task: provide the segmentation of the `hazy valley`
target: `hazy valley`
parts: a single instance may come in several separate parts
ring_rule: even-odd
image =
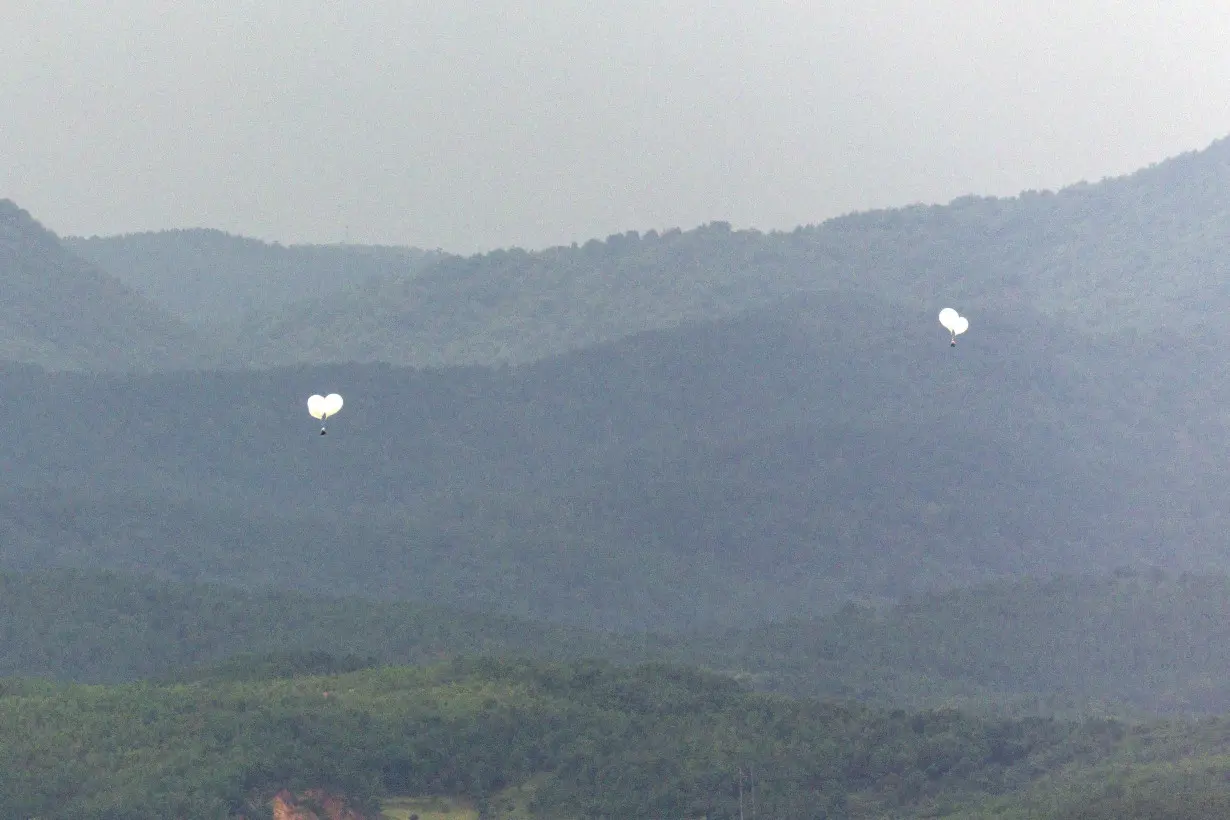
[[[366,815],[388,795],[451,794],[487,817],[734,816],[745,775],[775,770],[760,807],[786,817],[1209,817],[1230,800],[1223,776],[1230,740],[1219,714],[1229,713],[1230,554],[1226,542],[1230,386],[1220,356],[1230,338],[1230,141],[1122,177],[1052,192],[856,214],[781,234],[733,230],[723,223],[534,251],[509,249],[468,258],[412,248],[269,244],[208,230],[60,239],[12,202],[0,203],[0,388],[12,403],[0,453],[2,722],[8,734],[0,814],[57,817],[253,816],[276,789],[344,791]],[[63,750],[105,738],[133,767],[114,777]],[[302,404],[311,392],[342,392],[347,404],[323,438]],[[954,349],[934,316],[951,304],[972,320]],[[176,738],[179,762],[158,761],[155,737]],[[320,710],[321,690],[356,694]]]

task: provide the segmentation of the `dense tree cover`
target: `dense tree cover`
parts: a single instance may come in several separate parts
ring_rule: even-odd
[[[1123,779],[1135,767],[1155,773],[1175,766],[1208,773],[1188,776],[1187,783],[1219,801],[1226,793],[1213,761],[1230,745],[1230,727],[1220,720],[1197,725],[1129,726],[1106,721],[980,720],[949,711],[887,712],[842,704],[785,700],[743,692],[729,680],[667,665],[619,669],[599,664],[543,665],[502,661],[473,661],[425,669],[385,668],[340,675],[161,685],[20,687],[0,697],[0,815],[73,819],[250,816],[277,789],[323,788],[371,807],[385,794],[458,794],[485,802],[509,786],[534,782],[531,807],[539,817],[739,817],[739,772],[743,773],[744,816],[810,818],[943,817],[997,800],[1002,811],[1021,807],[1049,788],[1057,818],[1085,803],[1106,807],[1106,794],[1089,794],[1084,778],[1091,773]],[[1138,787],[1120,796],[1141,801],[1166,799],[1165,791],[1145,792]]]
[[[211,341],[111,277],[66,251],[57,238],[11,201],[0,198],[0,279],[5,297],[0,302],[0,361],[32,362],[60,369],[105,370],[157,369],[210,360]]]
[[[419,268],[438,258],[441,254],[409,248],[350,245],[296,245],[284,246],[206,229],[147,232],[107,237],[69,237],[62,240],[65,247],[119,279],[129,287],[182,318],[217,333],[244,320],[255,323],[269,321],[294,303],[331,297],[374,279],[411,278]]]

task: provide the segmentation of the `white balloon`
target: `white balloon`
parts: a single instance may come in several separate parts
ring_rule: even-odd
[[[326,416],[332,416],[339,412],[343,405],[343,399],[341,395],[333,393],[325,397],[323,409]]]
[[[307,406],[310,414],[313,418],[322,419],[327,413],[327,402],[326,398],[320,395],[312,395],[307,401]]]
[[[969,322],[967,318],[958,316],[951,326],[950,329],[953,334],[959,335],[967,331],[969,327]]]
[[[951,308],[944,308],[939,314],[939,323],[946,329],[952,330],[953,324],[959,317],[957,311]]]

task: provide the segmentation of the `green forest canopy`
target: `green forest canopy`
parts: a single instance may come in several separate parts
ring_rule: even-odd
[[[475,660],[424,669],[384,668],[323,677],[251,677],[173,685],[134,684],[112,687],[10,683],[0,697],[0,813],[8,817],[135,818],[257,816],[275,790],[323,788],[371,811],[385,795],[462,794],[486,806],[507,787],[534,783],[530,807],[536,817],[738,817],[741,771],[749,801],[754,778],[757,812],[764,817],[825,818],[952,817],[993,803],[1000,817],[1065,817],[1081,806],[1163,800],[1182,808],[1194,795],[1207,804],[1224,804],[1228,788],[1222,774],[1230,727],[1222,720],[1132,726],[1111,721],[989,720],[948,712],[887,712],[847,704],[794,701],[743,692],[731,680],[671,666],[612,667],[591,662],[561,665]]]

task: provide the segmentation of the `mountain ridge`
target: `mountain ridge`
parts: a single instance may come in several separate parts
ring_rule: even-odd
[[[208,359],[209,344],[186,326],[115,279],[64,250],[57,237],[10,200],[0,200],[0,272],[6,292],[0,307],[0,359],[34,363],[58,369],[146,370],[192,366]]]
[[[465,257],[397,248],[275,245],[204,229],[63,240],[64,246],[128,277],[172,313],[220,321],[210,327],[229,367],[241,369],[310,363],[381,362],[405,366],[526,363],[653,330],[726,318],[809,292],[871,293],[903,305],[958,304],[977,326],[984,317],[1027,309],[1084,334],[1118,339],[1164,331],[1192,339],[1222,340],[1230,333],[1230,269],[1221,250],[1230,242],[1230,137],[1121,176],[1010,197],[960,197],[945,205],[918,205],[854,213],[786,231],[734,230],[723,221],[688,230],[630,231],[576,245],[533,251],[511,248]]]
[[[441,260],[412,278],[382,279],[348,293],[343,299],[302,303],[284,320],[242,331],[233,343],[253,361],[287,364],[299,361],[377,361],[416,366],[533,361],[642,332],[728,317],[808,292],[872,293],[903,304],[957,304],[975,320],[1028,308],[1083,334],[1114,338],[1162,331],[1223,339],[1230,331],[1225,316],[1230,303],[1230,269],[1221,250],[1230,242],[1230,137],[1126,175],[1045,192],[1024,192],[1014,197],[961,197],[945,205],[911,206],[852,214],[788,231],[733,230],[727,222],[714,222],[689,231],[629,232],[575,246],[529,252],[517,248]]]

